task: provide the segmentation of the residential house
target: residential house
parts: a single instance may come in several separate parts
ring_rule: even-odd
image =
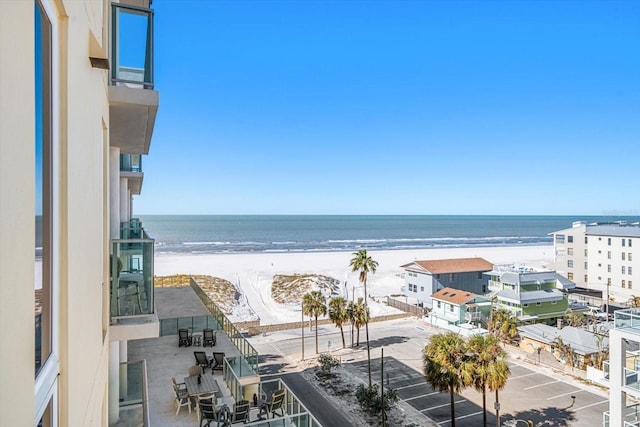
[[[522,322],[551,322],[563,317],[569,305],[566,291],[575,287],[575,284],[554,271],[535,271],[523,267],[517,268],[510,266],[497,266],[494,270],[486,273],[489,278],[489,288],[492,293],[490,298],[494,299],[495,307],[507,309]]]
[[[465,258],[415,261],[401,266],[404,270],[405,288],[405,295],[421,301],[425,306],[431,308],[431,295],[441,289],[448,287],[481,295],[487,293],[487,277],[483,274],[493,269],[493,264],[481,258]]]
[[[429,315],[434,324],[441,325],[444,321],[448,325],[459,325],[467,323],[478,325],[482,323],[486,323],[491,307],[490,300],[482,296],[477,295],[473,293],[452,288],[443,288],[434,293],[431,297],[433,306]]]

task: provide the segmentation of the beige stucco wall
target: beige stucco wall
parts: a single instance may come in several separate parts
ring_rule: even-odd
[[[107,411],[106,402],[109,335],[106,328],[107,264],[108,208],[107,176],[108,133],[104,128],[108,122],[107,71],[92,68],[88,59],[91,36],[100,42],[106,41],[105,17],[106,1],[52,1],[58,15],[59,77],[58,81],[59,95],[54,101],[59,111],[59,158],[56,166],[58,173],[54,178],[60,190],[56,225],[60,231],[54,250],[58,253],[57,273],[59,308],[59,426],[104,425]],[[26,1],[0,1],[0,158],[0,346],[0,426],[28,426],[34,424],[34,320],[33,316],[34,228],[34,2]]]

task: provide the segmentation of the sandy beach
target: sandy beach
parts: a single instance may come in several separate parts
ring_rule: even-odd
[[[252,311],[259,316],[262,324],[269,324],[293,321],[299,319],[299,307],[277,304],[271,297],[271,283],[274,274],[289,274],[300,273],[321,274],[333,277],[342,282],[340,293],[348,291],[350,297],[355,288],[356,298],[363,295],[363,290],[359,282],[357,273],[352,273],[349,268],[352,252],[268,253],[171,255],[155,254],[155,275],[162,276],[177,274],[197,274],[214,276],[228,280],[236,286],[242,295],[239,306],[232,317],[234,321],[249,320]],[[400,266],[415,260],[438,259],[469,257],[482,257],[494,264],[505,264],[524,265],[535,268],[545,267],[553,261],[553,246],[543,246],[489,247],[375,251],[370,251],[371,257],[379,263],[376,273],[368,277],[368,292],[373,297],[402,294],[401,288],[404,283]],[[381,305],[371,304],[372,315],[384,313],[394,309]]]

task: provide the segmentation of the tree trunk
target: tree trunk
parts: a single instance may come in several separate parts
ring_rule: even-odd
[[[315,316],[315,353],[318,354],[318,328],[317,324],[318,316]]]
[[[455,396],[453,387],[450,387],[450,398],[451,418],[451,427],[455,427],[455,415],[454,400],[454,396]]]
[[[341,323],[340,328],[342,341],[343,347],[343,349],[346,348],[345,335],[344,337],[343,327]]]
[[[365,325],[366,338],[367,348],[368,372],[369,387],[373,386],[372,385],[371,361],[370,354],[369,336],[368,323],[369,317],[367,312],[367,315]],[[368,309],[367,296],[367,282],[365,278],[364,283],[365,308]]]
[[[351,347],[354,347],[354,324],[355,323],[351,322],[351,328],[350,332],[351,338]]]
[[[360,327],[358,327],[357,330],[357,342],[356,346],[357,346],[361,345],[359,343],[359,339]]]
[[[483,409],[483,426],[487,427],[487,419],[486,400],[486,388],[484,384],[483,385],[482,389]]]

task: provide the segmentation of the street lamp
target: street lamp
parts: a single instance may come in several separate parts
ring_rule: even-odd
[[[533,427],[534,425],[533,421],[529,420],[517,419],[512,419],[510,420],[506,420],[503,424],[503,426],[508,427],[516,427],[518,424],[518,422],[523,422],[528,427]]]

